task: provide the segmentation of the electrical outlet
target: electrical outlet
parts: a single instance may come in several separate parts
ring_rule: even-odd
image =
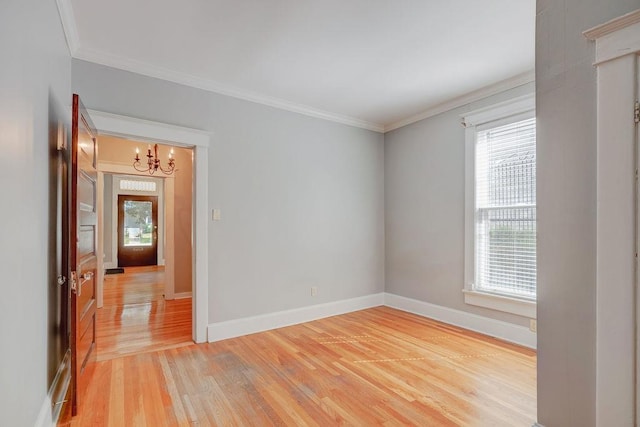
[[[537,333],[537,320],[535,319],[530,319],[530,324],[529,328],[531,332]]]
[[[219,209],[213,209],[212,214],[212,220],[215,221],[219,221],[221,218],[221,210]]]
[[[318,288],[316,286],[312,286],[311,289],[311,296],[316,296],[318,291]]]

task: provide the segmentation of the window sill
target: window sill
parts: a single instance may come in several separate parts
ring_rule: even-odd
[[[471,305],[478,306],[521,316],[532,319],[536,319],[536,302],[527,300],[514,298],[511,297],[463,289],[465,303]]]

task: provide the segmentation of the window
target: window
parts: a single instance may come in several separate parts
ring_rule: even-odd
[[[156,181],[128,180],[122,179],[120,181],[120,190],[139,191],[152,192],[156,192]]]
[[[528,96],[464,115],[463,122],[467,128],[466,164],[465,299],[467,303],[496,309],[535,318],[536,278],[536,123],[533,96]]]

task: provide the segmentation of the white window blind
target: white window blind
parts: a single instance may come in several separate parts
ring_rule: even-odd
[[[536,124],[535,117],[504,125],[478,130],[476,135],[475,166],[475,274],[474,289],[525,298],[535,298],[536,294]]]
[[[156,192],[156,182],[150,181],[126,180],[120,180],[120,189],[123,190],[135,191]]]

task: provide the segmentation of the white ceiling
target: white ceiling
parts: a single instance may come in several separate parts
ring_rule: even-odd
[[[58,0],[67,38],[74,57],[191,85],[209,90],[380,131],[392,129],[452,103],[475,91],[477,96],[532,80],[534,61],[535,0],[172,0]]]

